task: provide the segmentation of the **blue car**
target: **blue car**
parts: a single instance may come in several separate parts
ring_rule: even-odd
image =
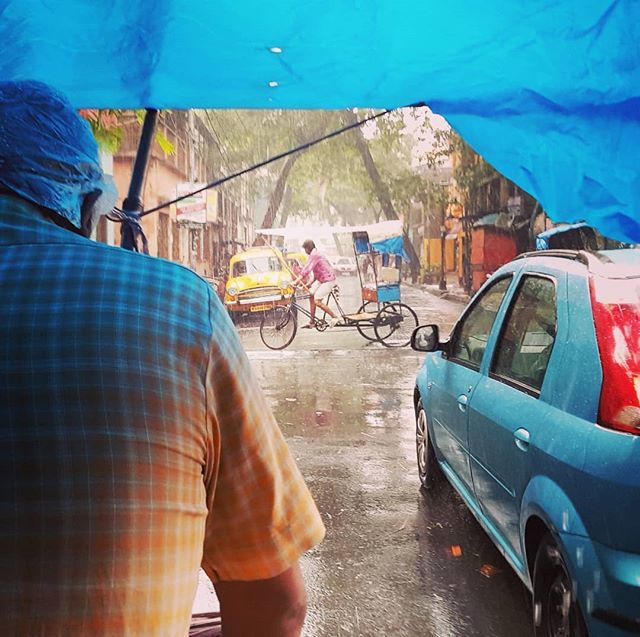
[[[447,340],[440,340],[437,324],[417,327],[412,336],[412,348],[428,353],[418,374],[414,397],[418,472],[426,497],[446,476],[533,595],[535,635],[549,637],[616,636],[640,634],[640,250],[626,249],[589,253],[581,251],[544,251],[523,255],[495,272],[464,310]]]

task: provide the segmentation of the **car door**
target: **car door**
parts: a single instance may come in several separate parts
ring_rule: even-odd
[[[539,274],[525,274],[521,278],[507,308],[497,339],[487,355],[491,357],[488,375],[484,375],[478,383],[469,405],[469,444],[473,482],[476,495],[484,513],[497,530],[506,548],[514,552],[522,565],[523,559],[519,533],[520,502],[532,471],[531,445],[538,423],[544,422],[549,415],[550,407],[539,398],[555,340],[557,328],[557,277]]]
[[[446,350],[432,361],[432,369],[428,371],[427,396],[428,415],[432,422],[436,444],[447,464],[466,489],[472,491],[471,474],[468,456],[468,420],[467,405],[480,378],[480,368],[489,335],[495,319],[512,279],[511,274],[497,280],[480,293],[456,325]]]

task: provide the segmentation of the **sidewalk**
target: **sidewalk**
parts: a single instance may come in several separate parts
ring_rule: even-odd
[[[440,290],[438,284],[427,284],[413,283],[408,280],[403,280],[404,284],[409,285],[417,289],[426,291],[435,296],[449,300],[459,302],[465,304],[470,300],[470,297],[458,283],[456,273],[449,273],[447,276],[447,289],[444,291]]]

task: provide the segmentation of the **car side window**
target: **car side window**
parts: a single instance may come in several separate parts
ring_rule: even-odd
[[[495,318],[511,281],[511,277],[505,277],[498,280],[486,290],[456,328],[449,353],[449,358],[479,369]]]
[[[556,287],[553,280],[537,276],[525,276],[521,282],[510,307],[498,342],[491,371],[494,377],[514,382],[519,386],[532,390],[537,395],[542,386],[555,339],[557,323],[556,296]]]

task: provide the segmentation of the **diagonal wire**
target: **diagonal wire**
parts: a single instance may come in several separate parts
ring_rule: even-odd
[[[253,171],[295,153],[300,152],[326,140],[337,136],[345,132],[361,126],[366,123],[386,115],[397,109],[387,109],[385,110],[348,125],[282,153],[273,156],[263,161],[248,167],[224,177],[213,181],[196,190],[141,212],[140,217],[147,215],[184,200],[194,195],[209,189],[216,187],[233,179]],[[410,106],[420,106],[424,104],[413,104]]]
[[[207,119],[214,135],[214,142],[228,170],[231,166],[225,151],[223,151],[220,140],[220,136],[217,131],[212,122],[208,110],[204,110]]]

